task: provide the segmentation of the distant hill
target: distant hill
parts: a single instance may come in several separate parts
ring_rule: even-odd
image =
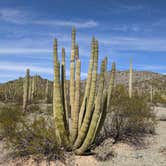
[[[160,91],[160,92],[165,94],[166,92],[166,75],[163,75],[161,74],[148,71],[135,71],[134,69],[133,74],[133,89],[138,91],[141,92],[145,92],[150,91],[151,84],[156,91]],[[21,78],[19,78],[15,80],[9,81],[5,83],[1,83],[0,86],[0,100],[7,94],[9,98],[13,97],[10,95],[14,95],[21,99],[22,98],[23,88],[23,78],[19,77]],[[116,73],[116,77],[115,84],[121,84],[127,87],[128,89],[129,71],[130,70],[125,70],[127,71],[117,71]],[[42,96],[44,95],[47,79],[42,78],[41,76],[37,76],[38,84],[38,89],[40,89],[40,96]],[[87,81],[83,80],[82,81],[82,89],[81,87],[82,92],[84,91],[85,83]],[[107,83],[109,82],[110,76],[110,72],[107,72]],[[52,92],[53,83],[52,81],[49,81],[51,90]],[[70,82],[68,81],[67,81],[68,83]]]

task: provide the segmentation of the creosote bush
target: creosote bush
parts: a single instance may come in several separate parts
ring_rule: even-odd
[[[5,148],[6,148],[11,151],[11,153],[15,156],[13,157],[26,156],[33,155],[38,157],[39,158],[43,158],[43,157],[50,160],[57,159],[64,161],[64,153],[62,149],[58,144],[56,140],[55,134],[55,130],[52,119],[45,119],[44,117],[40,116],[36,116],[36,118],[32,118],[31,121],[27,114],[22,113],[18,108],[3,108],[0,112],[0,135],[3,139],[5,143]]]
[[[103,128],[102,137],[111,137],[109,136],[114,137],[115,141],[120,140],[124,138],[126,138],[142,136],[147,133],[154,133],[155,131],[155,125],[156,123],[155,116],[152,109],[151,109],[144,98],[140,97],[136,94],[135,94],[130,98],[127,91],[123,86],[119,85],[114,90],[111,102],[111,109],[107,117],[107,119]]]

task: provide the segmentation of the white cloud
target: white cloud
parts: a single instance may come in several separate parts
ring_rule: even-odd
[[[116,36],[118,37],[102,38],[100,38],[99,41],[101,41],[102,44],[109,45],[114,49],[117,50],[129,50],[127,51],[133,50],[150,51],[166,51],[166,38],[148,38],[130,37],[120,37]]]
[[[31,70],[29,71],[40,73],[48,74],[53,73],[53,68],[47,67],[45,66],[41,67],[43,66],[38,66],[35,64],[27,64],[20,62],[21,63],[11,62],[2,62],[4,61],[0,62],[0,70],[9,71],[14,72],[12,71],[19,72],[23,72],[28,68]]]
[[[34,53],[32,54],[37,53],[51,53],[54,52],[50,49],[43,49],[39,48],[35,49],[31,48],[0,48],[0,54],[29,54]]]
[[[1,19],[8,22],[19,24],[24,24],[26,20],[25,17],[26,19],[25,13],[21,11],[16,9],[6,8],[1,8],[0,11],[0,19]]]
[[[1,73],[0,72],[0,77],[5,77],[3,76],[7,77],[12,76],[10,77],[18,76],[19,73],[24,73],[25,72],[27,68],[31,70],[30,71],[34,73],[45,74],[49,74],[53,76],[53,67],[44,66],[43,64],[43,66],[36,63],[28,64],[27,64],[20,62],[21,63],[13,62],[3,61],[1,62],[0,63],[0,70],[4,72],[8,72],[10,71],[12,73],[14,72],[13,76],[12,74],[6,74],[8,75]],[[81,72],[81,77],[84,78],[87,76],[87,73],[83,72]],[[70,75],[70,71],[68,70],[66,70],[66,76],[69,77]],[[17,71],[18,73],[16,73]]]
[[[93,20],[84,20],[76,21],[70,20],[72,21],[66,20],[43,20],[38,20],[34,19],[27,14],[26,12],[15,9],[9,8],[1,8],[0,11],[0,19],[5,21],[17,24],[34,24],[50,26],[68,27],[76,26],[74,27],[79,28],[92,28],[98,26],[98,22],[97,22]]]
[[[70,27],[75,26],[77,28],[92,28],[98,26],[98,22],[94,21],[95,20],[81,21],[75,21],[59,20],[36,20],[37,21],[33,21],[32,23],[42,25],[46,25],[57,26],[66,27]]]
[[[140,65],[137,65],[138,68],[142,70],[142,69],[147,70],[152,70],[150,71],[159,70],[161,71],[164,70],[162,71],[166,70],[166,66],[162,65],[149,65],[144,64]]]

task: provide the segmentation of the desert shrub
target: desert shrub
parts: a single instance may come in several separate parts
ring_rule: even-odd
[[[154,127],[156,122],[155,120],[155,116],[152,110],[143,97],[140,97],[136,94],[131,98],[128,97],[128,92],[124,87],[119,85],[115,89],[113,93],[111,108],[109,113],[108,114],[106,121],[104,125],[103,134],[104,132],[104,137],[108,137],[112,136],[115,140],[117,140],[128,137],[137,137],[138,135],[142,135],[146,133],[154,133]]]
[[[153,97],[153,103],[155,104],[159,103],[164,104],[166,105],[166,98],[164,97],[165,96],[159,93],[155,93],[155,95]]]
[[[38,104],[32,104],[28,106],[28,110],[30,111],[27,111],[32,113],[33,112],[39,112],[40,114],[41,110]]]
[[[57,142],[55,130],[53,122],[51,119],[49,120],[41,116],[36,116],[36,118],[29,119],[31,118],[27,116],[28,115],[22,113],[16,109],[9,108],[5,108],[0,111],[0,134],[3,138],[5,143],[5,148],[6,148],[11,151],[11,152],[15,157],[20,156],[25,156],[34,155],[38,157],[39,158],[43,158],[43,157],[50,160],[55,159],[59,159],[63,161],[64,161],[64,155],[63,150],[59,146]]]
[[[14,106],[12,107],[2,107],[0,111],[0,137],[3,138],[7,137],[9,135],[16,129],[17,125],[21,120],[22,122],[22,117],[23,113],[20,111],[18,110],[20,110],[18,106]]]

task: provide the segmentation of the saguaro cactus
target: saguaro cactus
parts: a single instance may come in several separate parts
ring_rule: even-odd
[[[24,79],[23,88],[23,111],[25,112],[27,110],[27,106],[29,101],[28,102],[29,94],[29,89],[30,75],[30,71],[28,68],[26,71],[26,75]]]
[[[105,119],[107,110],[110,109],[110,99],[112,94],[112,90],[115,77],[115,63],[112,67],[111,78],[109,83],[109,87],[106,87],[105,80],[107,61],[107,57],[102,61],[100,74],[99,77],[99,84],[98,89],[96,88],[97,84],[98,58],[98,42],[94,37],[92,40],[92,48],[89,66],[88,77],[86,83],[85,91],[82,103],[81,105],[80,100],[80,86],[81,82],[80,80],[81,66],[81,62],[79,58],[78,51],[78,46],[75,46],[75,29],[73,29],[72,34],[72,47],[70,63],[70,101],[65,97],[65,93],[66,89],[64,85],[65,83],[65,57],[63,52],[62,54],[61,77],[60,76],[60,64],[58,59],[57,48],[57,40],[54,41],[54,76],[53,105],[53,109],[54,117],[55,121],[56,131],[58,131],[57,135],[59,139],[59,143],[67,145],[73,149],[76,154],[83,154],[89,147],[94,141],[96,136],[99,132]],[[71,114],[71,126],[70,135],[69,133],[68,115],[65,113],[67,108],[66,103],[70,104]],[[62,82],[60,84],[60,77]]]
[[[131,99],[132,95],[132,78],[133,80],[132,75],[133,72],[132,67],[132,60],[130,60],[130,64],[129,77],[129,96]]]

